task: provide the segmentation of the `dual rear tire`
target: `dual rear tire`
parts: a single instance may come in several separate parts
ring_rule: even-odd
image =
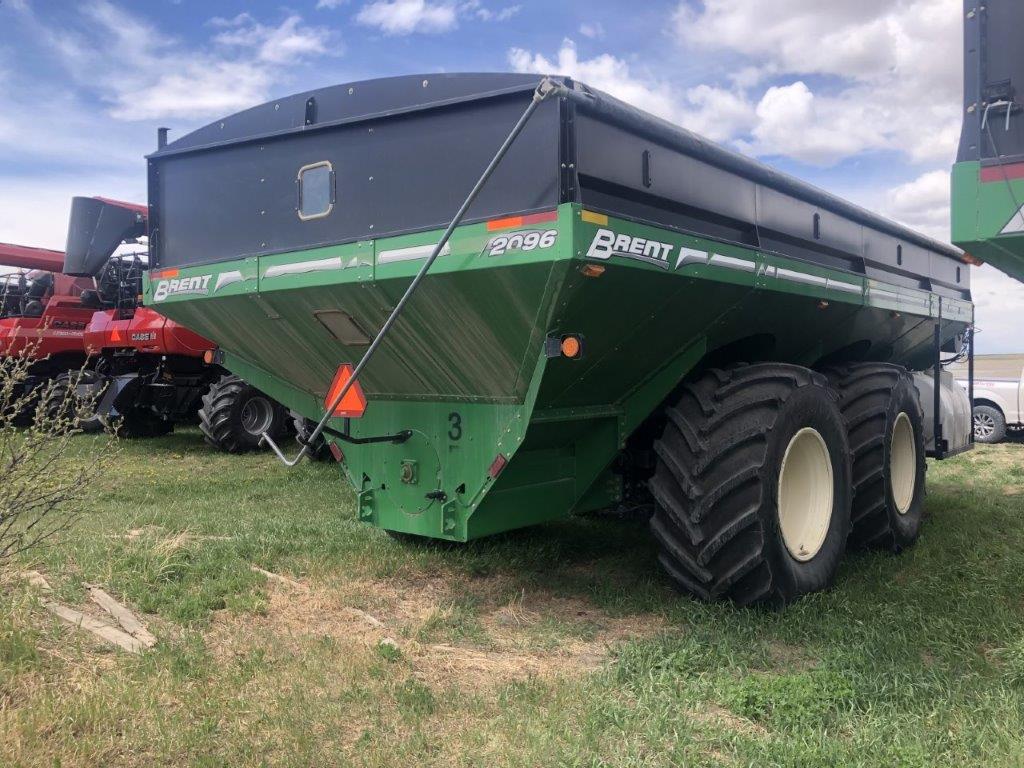
[[[922,408],[910,374],[899,366],[884,364],[858,364],[829,371],[830,382],[840,395],[840,407],[847,423],[853,460],[854,497],[850,543],[853,547],[882,549],[897,553],[913,544],[919,536],[923,512],[926,467]]]
[[[659,560],[677,587],[703,600],[727,599],[741,605],[761,604],[779,606],[832,585],[848,541],[897,550],[911,543],[919,531],[924,461],[920,408],[907,372],[894,366],[853,366],[827,376],[798,366],[770,363],[709,371],[683,389],[677,402],[668,409],[664,434],[655,444],[658,465],[649,486],[656,503],[651,528],[660,548]]]
[[[70,428],[86,433],[94,433],[102,431],[104,427],[101,416],[96,413],[98,398],[102,393],[104,385],[102,377],[94,371],[87,369],[63,372],[54,380],[47,404],[47,418],[51,424],[63,424]],[[78,396],[77,390],[80,385],[88,386],[94,390],[94,398],[83,398]]]

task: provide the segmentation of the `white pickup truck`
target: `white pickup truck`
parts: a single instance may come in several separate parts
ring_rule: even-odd
[[[975,441],[982,443],[998,443],[1006,438],[1008,431],[1024,430],[1024,355],[979,355],[975,357],[973,415]],[[966,362],[949,368],[966,390],[968,375]]]

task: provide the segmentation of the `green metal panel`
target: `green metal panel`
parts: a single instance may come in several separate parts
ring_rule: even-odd
[[[1024,213],[1021,208],[1024,203],[1024,178],[1013,178],[1008,172],[1005,178],[982,182],[980,161],[955,163],[952,173],[952,241],[975,257],[999,269],[1015,279],[1024,281]]]
[[[929,365],[933,330],[940,317],[943,341],[949,341],[972,320],[972,304],[815,266],[779,256],[585,212],[575,205],[562,205],[554,222],[493,230],[480,223],[460,228],[360,381],[370,400],[364,416],[349,423],[334,418],[329,426],[359,439],[412,431],[408,441],[357,445],[332,437],[345,455],[340,469],[359,494],[360,519],[391,530],[462,541],[614,503],[621,496],[621,481],[609,468],[628,437],[710,351],[753,337],[769,359],[810,365],[836,351],[856,347],[869,358],[892,360],[919,368]],[[148,303],[161,291],[160,310],[218,342],[226,352],[225,365],[288,406],[313,419],[321,416],[325,394],[339,363],[357,361],[365,347],[339,342],[317,318],[317,313],[344,311],[369,335],[376,333],[440,234],[432,232],[182,270],[173,279],[156,273],[145,285]],[[582,359],[546,358],[545,338],[577,333],[585,339]],[[173,292],[160,281],[199,278],[211,275],[207,292]],[[539,235],[506,248],[495,248],[495,238],[518,232]],[[610,238],[618,245],[603,252],[591,247]]]

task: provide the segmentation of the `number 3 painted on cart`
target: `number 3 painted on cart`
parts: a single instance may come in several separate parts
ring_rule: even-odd
[[[462,416],[457,412],[452,412],[449,416],[450,428],[448,435],[451,441],[455,442],[460,440],[463,432],[462,425]]]

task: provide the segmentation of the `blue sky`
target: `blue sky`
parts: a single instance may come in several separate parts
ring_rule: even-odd
[[[413,72],[515,70],[567,74],[935,236],[948,238],[948,169],[954,157],[960,117],[960,0],[651,0],[645,2],[501,0],[293,0],[287,3],[226,0],[0,0],[0,240],[62,247],[69,197],[89,193],[142,201],[145,195],[143,155],[153,149],[158,125],[170,126],[172,138],[224,115],[277,96],[322,85]],[[986,269],[974,273],[982,349],[1017,352],[1017,319],[1024,313],[1024,289]]]

